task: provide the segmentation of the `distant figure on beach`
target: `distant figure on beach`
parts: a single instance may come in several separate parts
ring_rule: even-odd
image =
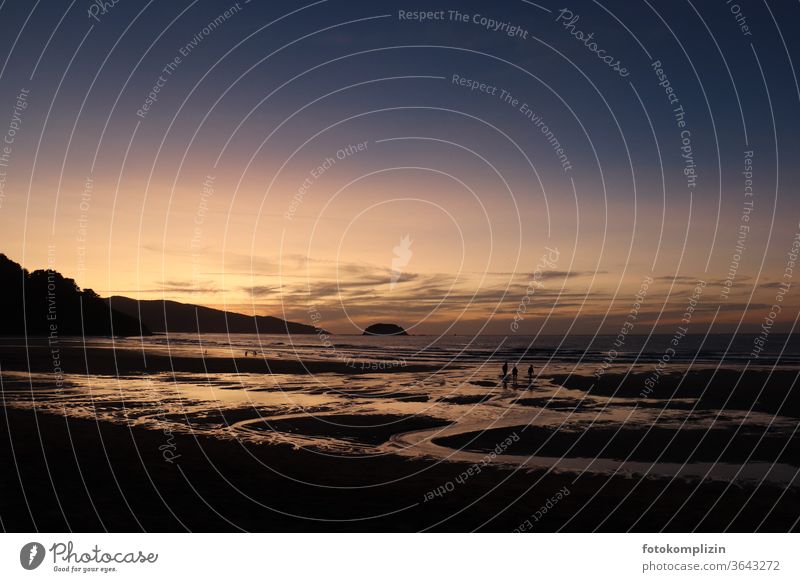
[[[509,363],[505,362],[502,367],[502,375],[504,379],[507,377],[508,373],[508,364]]]
[[[533,376],[534,370],[532,365],[530,365],[527,372],[528,376],[528,386],[532,385],[533,381]]]
[[[513,385],[516,386],[517,385],[518,373],[518,369],[516,365],[514,365],[512,372],[513,381]]]

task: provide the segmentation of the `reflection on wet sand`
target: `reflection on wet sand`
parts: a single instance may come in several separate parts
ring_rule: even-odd
[[[164,372],[115,376],[67,374],[62,388],[54,389],[48,375],[8,371],[3,372],[3,395],[8,406],[124,424],[135,427],[269,444],[287,444],[316,453],[366,457],[389,455],[475,462],[514,432],[520,439],[491,460],[499,466],[560,471],[741,480],[792,484],[797,473],[798,445],[795,418],[759,412],[759,406],[735,406],[721,410],[701,406],[706,394],[690,388],[683,398],[637,399],[624,390],[629,380],[620,383],[622,396],[592,383],[590,377],[564,373],[564,366],[552,365],[529,385],[505,385],[482,366],[465,366],[428,373],[395,371],[384,374],[293,374]]]

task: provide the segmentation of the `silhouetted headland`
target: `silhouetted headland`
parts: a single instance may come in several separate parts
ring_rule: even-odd
[[[113,296],[105,300],[117,311],[140,318],[145,325],[154,332],[191,333],[238,333],[265,334],[314,334],[318,332],[328,333],[313,326],[289,321],[270,316],[252,316],[201,306],[166,300],[137,300],[121,296]]]
[[[135,317],[110,308],[92,289],[81,290],[73,279],[65,277],[53,269],[42,269],[29,272],[4,254],[0,254],[0,295],[3,325],[0,329],[0,335],[48,336],[53,337],[74,335],[89,336],[128,336],[151,335],[150,330]]]
[[[52,269],[41,269],[30,272],[0,252],[0,296],[2,306],[0,335],[21,336],[148,336],[155,332],[202,333],[312,334],[325,331],[312,326],[268,316],[253,316],[167,300],[138,300],[118,295],[103,299],[91,289],[81,290],[74,280]]]

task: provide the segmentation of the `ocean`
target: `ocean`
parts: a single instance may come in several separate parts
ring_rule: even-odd
[[[672,347],[670,361],[683,363],[722,364],[785,365],[800,364],[800,335],[772,334],[756,359],[751,355],[760,334],[731,334],[685,335],[674,345],[675,334],[626,335],[620,345],[620,336],[611,335],[529,336],[506,336],[492,335],[470,336],[431,336],[421,335],[388,337],[351,335],[297,335],[290,338],[284,335],[226,334],[172,334],[113,341],[118,346],[169,351],[182,354],[199,356],[205,349],[214,354],[239,356],[246,350],[254,350],[266,357],[293,357],[321,359],[390,362],[404,359],[409,362],[421,362],[444,366],[452,364],[483,364],[490,360],[519,362],[592,364],[612,360],[617,363],[643,364],[659,362]],[[111,339],[91,340],[95,345],[109,345]]]

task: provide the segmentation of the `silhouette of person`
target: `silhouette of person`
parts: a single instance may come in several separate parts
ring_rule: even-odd
[[[530,365],[527,372],[529,385],[532,385],[533,377],[534,370],[532,365]]]
[[[507,377],[508,373],[508,364],[509,363],[505,362],[502,367],[502,374],[504,379]]]
[[[517,386],[518,371],[517,367],[515,364],[512,371],[513,383],[513,385]]]

